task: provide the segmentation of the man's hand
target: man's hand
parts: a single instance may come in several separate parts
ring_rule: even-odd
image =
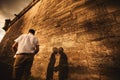
[[[37,54],[39,51],[39,45],[37,45],[34,53]]]
[[[15,52],[17,51],[18,43],[16,41],[12,46],[12,51]]]

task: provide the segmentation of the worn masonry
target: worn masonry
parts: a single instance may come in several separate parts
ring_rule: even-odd
[[[119,77],[120,71],[120,4],[119,6],[120,1],[119,0],[113,1],[115,0],[35,0],[26,8],[14,19],[11,22],[5,36],[0,44],[0,60],[7,64],[12,65],[14,60],[13,57],[14,53],[12,53],[11,49],[11,45],[12,45],[14,41],[20,34],[25,33],[31,28],[35,29],[37,31],[36,35],[39,39],[40,43],[40,51],[35,57],[34,63],[32,69],[32,76],[38,79],[45,80],[46,76],[46,72],[50,56],[51,56],[52,48],[55,47],[63,47],[68,59],[69,72],[68,75],[68,80],[120,80],[120,75]],[[57,76],[54,76],[56,80],[58,79]]]

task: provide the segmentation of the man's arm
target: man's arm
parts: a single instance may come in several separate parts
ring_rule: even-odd
[[[15,42],[12,46],[12,51],[15,52],[17,51],[18,43],[19,42]]]
[[[36,55],[39,51],[39,45],[36,45],[35,53]]]

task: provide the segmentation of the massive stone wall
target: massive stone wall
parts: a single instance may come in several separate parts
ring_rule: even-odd
[[[68,80],[118,80],[120,79],[119,75],[120,71],[120,52],[119,54],[120,46],[120,10],[119,1],[117,0],[116,1],[112,0],[41,0],[28,11],[19,19],[13,24],[10,27],[0,45],[0,51],[1,57],[5,62],[9,62],[11,65],[13,62],[13,54],[11,51],[11,46],[13,43],[15,38],[19,36],[19,35],[23,33],[27,33],[27,32],[29,28],[33,28],[37,31],[36,35],[39,39],[40,45],[40,51],[35,57],[34,63],[32,69],[32,74],[33,76],[42,80],[45,80],[47,69],[47,68],[52,51],[53,46],[54,47],[63,47],[68,59],[69,69],[69,74]],[[58,80],[57,75],[54,75],[55,79]],[[8,59],[5,58],[8,57]]]

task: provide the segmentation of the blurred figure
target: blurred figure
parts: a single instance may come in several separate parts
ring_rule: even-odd
[[[29,76],[30,78],[31,73],[31,69],[34,57],[34,55],[38,53],[39,49],[39,44],[38,39],[34,36],[35,32],[35,30],[31,29],[29,29],[28,34],[23,34],[16,39],[14,45],[13,43],[12,49],[15,53],[16,51],[15,57],[14,55],[15,59],[13,67],[13,79],[16,80],[21,80],[21,79],[23,80],[22,78],[24,75],[24,80],[27,80],[28,80]]]

